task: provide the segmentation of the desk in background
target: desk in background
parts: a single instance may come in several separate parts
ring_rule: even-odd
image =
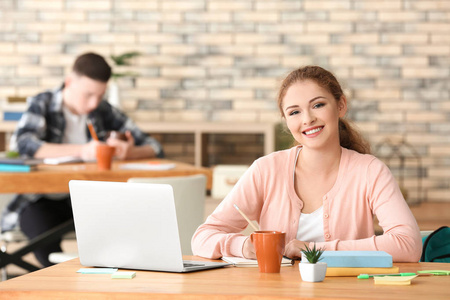
[[[189,164],[171,161],[163,159],[150,159],[152,160],[126,161],[114,161],[110,171],[101,171],[97,170],[96,163],[85,163],[54,165],[38,165],[36,170],[25,173],[12,173],[0,172],[0,193],[69,193],[68,182],[71,180],[89,180],[126,182],[130,177],[157,177],[180,176],[203,174],[207,177],[207,189],[211,189],[212,183],[212,174],[211,170],[207,168],[197,167]],[[148,161],[166,163],[176,163],[175,168],[167,170],[125,170],[119,169],[120,164],[136,162],[144,163]]]
[[[420,276],[414,279],[410,286],[386,286],[374,285],[373,279],[359,280],[354,277],[326,277],[324,282],[318,283],[303,282],[298,271],[298,263],[291,267],[282,267],[279,274],[259,273],[258,268],[242,268],[232,267],[184,274],[142,271],[137,271],[136,277],[130,280],[120,279],[110,279],[110,275],[104,274],[99,275],[83,274],[75,273],[81,267],[78,258],[70,261],[60,264],[0,283],[0,297],[7,299],[51,299],[62,298],[66,300],[75,299],[201,299],[209,300],[231,298],[236,299],[391,299],[401,299],[405,300],[418,299],[448,300],[450,297],[449,276]],[[422,270],[450,269],[449,264],[441,263],[396,263],[401,272],[414,272]]]
[[[194,135],[194,158],[195,166],[199,167],[207,165],[208,159],[208,154],[206,150],[207,141],[210,134],[262,134],[264,138],[264,156],[275,150],[275,123],[249,123],[211,122],[142,122],[136,121],[137,126],[144,132],[152,134],[177,134],[181,133]],[[0,121],[0,151],[4,151],[7,143],[6,140],[15,129],[17,122],[11,121]]]

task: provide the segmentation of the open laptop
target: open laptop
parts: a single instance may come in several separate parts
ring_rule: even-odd
[[[189,272],[222,267],[229,263],[194,261],[183,261],[180,243],[172,186],[165,184],[110,182],[71,180],[69,184],[80,262],[84,266],[107,267],[173,272]]]

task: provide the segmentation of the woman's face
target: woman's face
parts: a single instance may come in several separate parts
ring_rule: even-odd
[[[282,107],[284,116],[288,127],[295,140],[306,148],[319,149],[323,149],[335,143],[339,144],[339,118],[345,115],[347,108],[345,97],[341,97],[340,101],[336,101],[330,92],[322,88],[312,80],[308,80],[295,83],[289,87],[284,98]]]

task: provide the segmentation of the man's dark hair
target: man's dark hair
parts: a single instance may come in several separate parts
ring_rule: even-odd
[[[106,83],[111,76],[111,68],[102,56],[94,53],[86,53],[81,55],[76,59],[72,70],[77,74],[81,76],[85,76],[91,79]]]

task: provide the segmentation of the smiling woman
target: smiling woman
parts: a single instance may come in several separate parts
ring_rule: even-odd
[[[295,102],[296,96],[304,95],[305,91],[310,91],[313,98],[308,101],[314,109],[319,109],[328,104],[336,107],[339,117],[339,121],[338,125],[340,145],[345,148],[354,150],[360,153],[366,154],[370,153],[370,145],[363,138],[344,117],[347,111],[347,100],[339,83],[332,73],[320,67],[314,66],[309,66],[295,70],[290,73],[284,80],[280,88],[278,96],[278,106],[282,116],[289,125],[289,118],[292,113],[298,113],[299,106],[294,103],[293,106],[286,104],[290,101]],[[303,87],[296,85],[304,85]]]
[[[367,142],[343,119],[347,111],[347,100],[338,82],[332,73],[318,66],[308,66],[292,71],[281,84],[278,100],[279,110],[298,145],[286,150],[275,152],[255,161],[217,208],[197,230],[192,240],[193,254],[211,258],[226,256],[256,257],[251,241],[240,233],[249,224],[232,206],[237,205],[252,221],[256,220],[261,230],[286,232],[285,257],[300,258],[302,248],[313,245],[328,250],[381,250],[391,254],[394,262],[417,262],[421,252],[421,239],[417,224],[393,176],[385,164],[370,154],[370,148]],[[384,233],[377,237],[374,232],[373,218],[376,214]]]

